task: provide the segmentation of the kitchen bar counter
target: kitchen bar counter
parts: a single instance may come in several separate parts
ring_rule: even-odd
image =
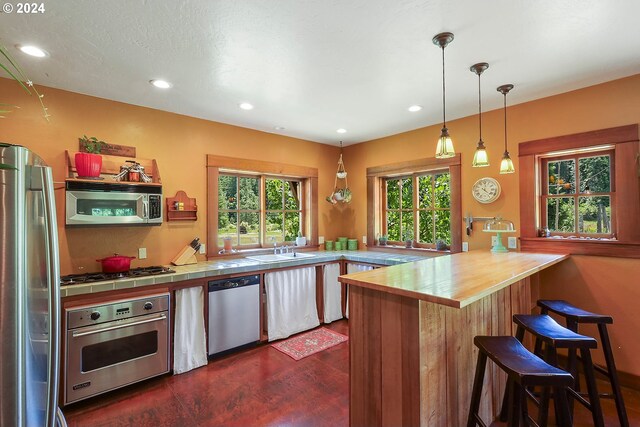
[[[344,260],[356,263],[365,263],[389,266],[404,263],[425,259],[425,256],[438,256],[442,257],[441,253],[423,256],[369,251],[317,251],[303,253],[308,254],[313,254],[313,257],[309,257],[265,263],[243,258],[238,258],[200,262],[196,264],[181,266],[171,266],[175,273],[157,275],[138,278],[127,278],[83,284],[61,286],[61,297],[89,294],[117,290],[122,290],[166,283],[172,283],[195,279],[209,278],[246,273],[298,266],[311,265]]]
[[[466,425],[477,354],[472,338],[477,335],[510,335],[514,333],[512,315],[516,313],[530,313],[535,303],[538,285],[538,272],[565,259],[567,255],[524,253],[493,254],[488,251],[474,251],[341,276],[339,280],[349,286],[350,404],[350,426],[455,426]],[[489,424],[499,412],[506,376],[493,366],[487,368],[479,415]]]

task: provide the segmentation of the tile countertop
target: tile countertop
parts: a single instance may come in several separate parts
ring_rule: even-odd
[[[171,266],[175,273],[150,276],[139,278],[129,278],[81,284],[61,286],[61,297],[141,287],[145,286],[204,278],[213,278],[220,276],[241,273],[247,273],[300,265],[301,266],[342,260],[375,264],[388,266],[422,260],[431,256],[411,255],[406,255],[395,253],[364,251],[318,251],[304,253],[316,255],[314,257],[302,258],[294,260],[285,260],[265,263],[243,258],[239,258],[200,262],[196,264],[181,266]]]

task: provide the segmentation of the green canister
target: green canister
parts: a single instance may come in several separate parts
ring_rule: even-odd
[[[332,251],[334,248],[334,242],[330,240],[326,240],[328,241],[325,241],[325,250],[328,251]]]
[[[340,251],[343,250],[343,245],[341,241],[339,240],[335,242],[335,249],[336,251]]]
[[[348,250],[353,251],[357,250],[358,248],[358,240],[356,239],[348,239],[347,248]]]

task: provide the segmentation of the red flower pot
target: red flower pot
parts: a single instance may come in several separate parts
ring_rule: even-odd
[[[76,169],[79,177],[99,177],[100,175],[102,164],[102,159],[101,155],[97,154],[79,152],[75,154],[75,159]]]

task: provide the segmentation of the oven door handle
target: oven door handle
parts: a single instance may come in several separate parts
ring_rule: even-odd
[[[79,331],[74,331],[71,336],[74,338],[110,331],[124,328],[134,326],[140,325],[153,322],[166,320],[167,316],[164,314],[160,314],[158,317],[142,320],[126,323],[124,323],[108,327],[99,327],[101,326],[93,327],[89,330]]]

